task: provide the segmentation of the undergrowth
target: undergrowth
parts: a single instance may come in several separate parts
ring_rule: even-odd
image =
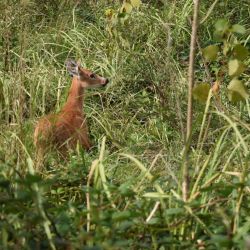
[[[109,9],[116,11],[121,7],[121,3],[113,1],[63,1],[59,4],[55,1],[35,1],[8,2],[2,1],[1,6],[1,19],[0,28],[2,35],[0,69],[0,219],[0,249],[239,249],[250,249],[249,184],[249,133],[250,109],[249,102],[232,105],[222,91],[221,99],[225,112],[218,110],[213,97],[209,97],[205,105],[195,102],[192,149],[189,156],[191,164],[190,197],[185,203],[182,198],[181,185],[183,160],[187,102],[187,74],[190,32],[191,28],[188,19],[192,14],[192,0],[169,1],[165,6],[161,1],[147,1],[131,13],[124,23],[119,22],[113,27],[105,13]],[[67,58],[79,59],[82,65],[110,79],[110,84],[104,89],[87,90],[84,102],[84,107],[94,147],[89,154],[80,148],[73,152],[68,161],[63,161],[53,152],[47,155],[44,170],[40,173],[35,172],[35,149],[33,143],[33,132],[37,118],[52,112],[57,112],[65,101],[71,80],[66,72],[64,64]],[[199,41],[203,48],[211,43],[214,20],[221,17],[243,24],[249,30],[249,7],[247,2],[224,1],[218,4],[200,28]],[[197,52],[196,71],[199,81],[207,79],[200,51]],[[208,1],[201,6],[201,19],[205,17],[213,1]],[[249,46],[249,33],[240,38]],[[249,86],[249,76],[246,71],[247,86]]]

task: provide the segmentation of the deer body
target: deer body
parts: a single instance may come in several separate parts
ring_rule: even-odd
[[[91,147],[91,143],[89,138],[87,125],[84,113],[83,112],[83,106],[84,90],[89,87],[104,86],[108,83],[107,79],[99,76],[86,69],[81,68],[75,61],[69,61],[67,64],[67,69],[73,77],[68,97],[66,103],[58,114],[51,114],[44,117],[39,120],[36,126],[34,134],[34,143],[40,155],[45,153],[43,152],[52,146],[57,148],[57,149],[63,156],[67,153],[69,149],[75,149],[77,142],[88,151]]]

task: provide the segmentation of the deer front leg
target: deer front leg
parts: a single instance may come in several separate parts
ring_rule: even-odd
[[[91,142],[89,138],[88,128],[86,122],[86,118],[84,118],[81,124],[81,126],[79,132],[80,132],[79,135],[79,141],[82,146],[85,150],[90,150],[90,149],[92,146]]]
[[[83,131],[81,135],[80,142],[80,143],[83,147],[85,149],[88,151],[92,146],[92,145],[89,138],[88,133],[85,131]]]

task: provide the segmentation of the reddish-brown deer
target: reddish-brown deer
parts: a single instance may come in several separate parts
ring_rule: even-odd
[[[66,65],[67,69],[73,78],[66,103],[58,114],[51,114],[41,118],[37,124],[34,133],[34,143],[37,149],[37,154],[42,157],[48,148],[55,147],[64,157],[70,149],[75,149],[78,142],[84,149],[89,150],[91,147],[91,143],[89,138],[87,125],[85,116],[83,112],[84,92],[85,88],[104,86],[108,83],[108,79],[100,76],[88,70],[81,67],[78,63],[73,60],[67,60]]]

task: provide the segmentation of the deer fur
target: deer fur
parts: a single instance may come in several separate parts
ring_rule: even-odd
[[[56,148],[64,157],[70,149],[75,149],[78,142],[84,149],[89,150],[91,147],[91,143],[89,138],[88,129],[85,116],[83,110],[85,88],[104,86],[108,83],[108,79],[99,76],[88,70],[83,68],[76,62],[72,60],[66,62],[67,69],[72,77],[72,81],[67,100],[65,104],[58,114],[52,114],[42,117],[38,122],[35,128],[34,135],[34,143],[40,156],[43,155],[46,149]]]

